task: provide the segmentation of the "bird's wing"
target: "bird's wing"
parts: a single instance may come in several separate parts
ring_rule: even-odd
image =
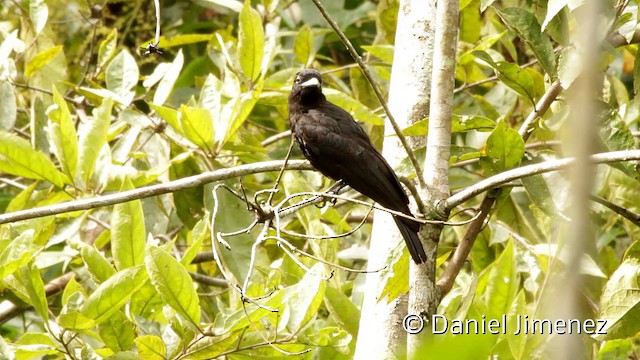
[[[301,115],[297,122],[294,130],[297,140],[306,156],[311,162],[313,166],[325,175],[336,180],[342,180],[356,190],[382,205],[391,209],[408,212],[408,200],[395,174],[384,158],[371,144],[365,132],[352,118],[346,111],[332,104],[326,104],[333,105],[311,110]]]

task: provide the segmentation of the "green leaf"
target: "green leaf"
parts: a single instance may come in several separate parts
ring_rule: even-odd
[[[580,74],[582,70],[582,59],[575,48],[571,47],[564,47],[560,53],[558,63],[558,77],[564,89],[568,89],[573,82]],[[634,68],[634,72],[639,71]]]
[[[144,360],[166,360],[166,347],[163,341],[159,336],[153,335],[146,335],[136,338],[134,341],[141,359]]]
[[[44,0],[30,0],[29,5],[29,12],[30,18],[37,35],[43,30],[47,22],[48,18],[48,7]]]
[[[53,163],[42,153],[33,149],[28,141],[10,133],[0,131],[0,170],[6,173],[31,179],[42,180],[47,180],[58,187],[62,188],[68,181],[64,174],[58,171]]]
[[[47,111],[47,115],[49,119],[48,126],[48,135],[52,144],[53,151],[60,162],[63,171],[70,179],[74,179],[77,170],[78,156],[78,141],[74,123],[70,112],[66,102],[60,94],[55,86],[52,87],[54,104]]]
[[[600,299],[600,312],[597,320],[607,321],[604,330],[606,334],[595,335],[597,340],[604,340],[619,339],[634,336],[638,331],[637,325],[640,320],[640,289],[638,286],[638,280],[640,277],[640,260],[637,256],[637,253],[633,253],[626,257],[606,283]]]
[[[219,118],[221,113],[221,99],[222,95],[223,83],[215,76],[209,73],[201,90],[199,99],[198,103],[200,107],[204,108],[210,111],[211,115],[213,119]]]
[[[190,347],[187,356],[188,359],[200,360],[213,359],[225,352],[239,347],[238,340],[242,334],[246,331],[242,328],[241,330],[237,330],[226,336],[221,338],[219,337],[207,337],[197,342],[194,346]]]
[[[197,327],[199,326],[201,309],[200,308],[199,299],[190,276],[185,268],[173,257],[158,247],[150,245],[145,261],[146,266],[151,282],[164,301],[183,317],[188,320]]]
[[[569,2],[569,0],[549,0],[547,4],[547,12],[544,20],[540,29],[544,31],[544,30],[551,21]]]
[[[153,98],[153,103],[157,105],[163,105],[166,101],[171,93],[177,79],[182,69],[184,61],[184,57],[181,48],[173,61],[170,65],[168,69],[157,88]]]
[[[115,205],[112,213],[111,222],[111,244],[113,257],[116,269],[121,270],[130,267],[140,265],[144,262],[144,255],[146,239],[146,233],[142,206],[140,200],[135,200]],[[130,180],[126,178],[123,184],[122,191],[134,188]]]
[[[119,272],[100,285],[89,297],[86,301],[82,309],[82,314],[88,318],[94,320],[98,324],[106,320],[114,313],[120,309],[139,288],[143,286],[148,277],[142,266],[136,266],[127,268]]]
[[[464,132],[473,130],[482,131],[489,131],[495,128],[496,122],[488,118],[480,116],[459,115],[453,114],[452,119],[452,133]],[[426,136],[428,133],[428,119],[424,119],[416,122],[401,131],[405,136]]]
[[[519,164],[524,154],[524,141],[517,132],[506,125],[504,121],[500,121],[494,130],[488,138],[485,145],[482,150],[482,156],[480,159],[480,163],[488,174],[495,174],[513,168]]]
[[[116,311],[105,321],[101,323],[98,327],[99,334],[101,339],[109,349],[115,352],[131,350],[133,348],[135,335],[133,324],[127,318],[122,311]]]
[[[25,77],[31,78],[34,74],[40,70],[46,65],[63,49],[63,45],[58,45],[60,46],[55,46],[41,52],[34,56],[27,64],[25,68]]]
[[[202,149],[208,152],[212,151],[213,147],[214,134],[213,121],[210,112],[206,109],[181,105],[180,110],[180,124],[182,131],[187,139]]]
[[[314,38],[309,26],[305,24],[299,31],[294,41],[293,50],[296,59],[306,67],[310,65],[313,60],[315,55],[314,42]]]
[[[289,312],[289,317],[282,320],[287,322],[287,327],[292,334],[296,333],[313,318],[315,317],[323,299],[326,285],[323,279],[325,266],[319,263],[312,267],[299,283],[289,288],[285,289],[285,296],[283,301],[286,305]]]
[[[263,83],[264,83],[262,79],[256,83],[253,90],[243,93],[233,102],[231,114],[228,118],[229,120],[226,125],[226,131],[216,133],[216,140],[218,143],[218,151],[234,136],[236,132],[242,125],[251,113],[259,98],[262,91]]]
[[[492,5],[495,0],[481,0],[480,5],[481,3],[480,10],[482,12],[484,12],[488,7]]]
[[[181,34],[168,38],[162,35],[159,39],[159,46],[164,49],[164,48],[168,48],[181,46],[204,42],[208,42],[212,40],[212,34]],[[151,42],[151,43],[155,42],[155,37],[154,39],[150,39],[147,43]],[[146,42],[145,44],[140,47],[146,47]],[[240,3],[240,9],[242,6]]]
[[[352,301],[342,292],[332,286],[326,286],[325,293],[324,303],[326,307],[331,314],[333,319],[343,328],[349,332],[353,337],[357,336],[359,327],[360,311]]]
[[[209,231],[208,220],[207,221],[208,216],[206,216],[197,222],[193,229],[188,235],[191,240],[191,244],[182,257],[180,263],[185,266],[188,266],[191,262],[201,250],[204,240],[208,238]]]
[[[0,280],[4,279],[7,276],[14,273],[15,271],[29,263],[36,248],[33,242],[35,231],[32,229],[28,229],[23,232],[13,240],[3,240],[2,243],[7,242],[8,243],[0,253]]]
[[[100,44],[98,50],[98,60],[97,62],[98,68],[102,68],[105,64],[111,60],[115,54],[117,47],[118,36],[118,32],[117,28],[113,28],[113,29]]]
[[[0,81],[0,130],[5,131],[11,130],[14,126],[16,121],[17,115],[17,104],[13,86],[9,82],[5,81]]]
[[[381,299],[385,298],[388,304],[399,296],[408,292],[409,290],[409,255],[408,251],[404,251],[404,246],[398,246],[391,252],[393,252],[387,259],[398,259],[388,269],[392,270],[382,270],[382,282],[383,286],[379,298]],[[399,257],[396,255],[399,250],[401,253]]]
[[[472,305],[470,314],[474,318],[480,318],[485,314],[487,319],[499,319],[504,314],[508,312],[516,296],[520,283],[515,260],[515,252],[512,239],[510,240],[498,259],[488,267],[480,274],[476,291],[476,298]]]
[[[44,284],[40,274],[40,271],[34,263],[30,263],[23,266],[18,274],[18,280],[26,290],[29,296],[30,302],[33,307],[43,320],[47,328],[48,326],[49,314],[48,303],[44,288]]]
[[[603,121],[598,128],[598,134],[601,141],[607,151],[632,150],[637,149],[635,139],[626,123],[620,117],[617,112],[610,112],[603,117]],[[615,162],[613,163],[606,163],[610,166],[622,171],[627,175],[635,179],[640,179],[640,174],[632,162]]]
[[[245,0],[244,5],[240,13],[239,20],[238,45],[238,55],[241,68],[245,76],[252,81],[256,81],[260,75],[261,71],[261,66],[265,47],[264,32],[260,15],[256,10],[252,8],[250,0]]]
[[[369,45],[365,46],[361,46],[364,50],[368,52],[372,55],[378,58],[384,62],[389,64],[393,64],[394,50],[394,46],[390,45]]]
[[[80,243],[80,254],[87,268],[94,279],[97,283],[101,283],[107,280],[112,276],[116,274],[116,271],[111,264],[93,245],[89,245],[84,243]]]
[[[556,72],[555,65],[555,56],[550,38],[542,31],[534,15],[523,8],[517,7],[502,9],[493,8],[508,28],[526,43],[531,49],[542,67],[548,75],[554,78]]]
[[[97,159],[102,148],[107,143],[107,139],[111,118],[111,114],[113,107],[113,100],[110,98],[105,98],[100,106],[94,109],[91,121],[81,124],[79,128],[79,143],[78,170],[77,176],[81,179],[84,184],[88,183],[94,173],[94,169]]]
[[[124,105],[128,106],[134,98],[135,92],[131,90],[136,86],[139,76],[139,72],[137,64],[135,60],[127,50],[122,50],[109,64],[106,70],[106,83],[107,89],[114,93],[116,96],[115,100]]]

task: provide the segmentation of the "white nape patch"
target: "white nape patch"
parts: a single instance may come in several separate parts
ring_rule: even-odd
[[[320,84],[320,82],[318,78],[314,77],[313,77],[299,85],[302,87],[317,86],[321,85]]]

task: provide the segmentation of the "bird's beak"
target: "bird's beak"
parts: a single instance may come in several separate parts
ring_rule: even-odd
[[[320,82],[318,78],[314,77],[313,77],[308,80],[300,84],[301,87],[320,86]]]

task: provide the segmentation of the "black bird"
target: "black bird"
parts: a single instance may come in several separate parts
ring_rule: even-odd
[[[334,180],[343,182],[386,208],[412,216],[408,206],[409,200],[393,170],[380,153],[371,143],[369,137],[348,112],[327,100],[322,92],[322,77],[316,69],[306,69],[297,73],[289,99],[289,117],[291,129],[302,152],[315,168],[324,175]],[[417,233],[420,227],[420,223],[398,216],[393,216],[415,263],[420,264],[426,260],[426,255]]]

